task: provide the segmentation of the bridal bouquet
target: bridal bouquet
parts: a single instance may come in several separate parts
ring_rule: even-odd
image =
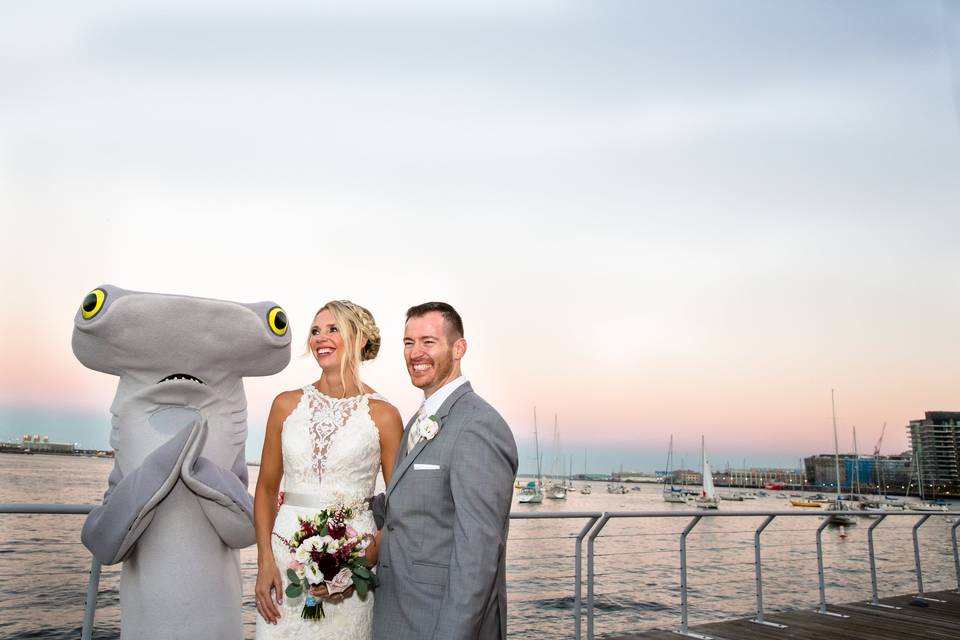
[[[379,579],[370,569],[364,553],[373,536],[359,534],[344,522],[353,516],[353,510],[348,507],[339,506],[327,509],[310,518],[299,518],[299,527],[290,540],[280,538],[291,550],[286,572],[289,582],[285,592],[288,597],[295,598],[307,592],[301,616],[306,619],[317,619],[325,617],[322,601],[308,594],[311,588],[326,584],[328,593],[332,595],[346,591],[350,586],[354,586],[359,596],[363,597],[379,585]]]

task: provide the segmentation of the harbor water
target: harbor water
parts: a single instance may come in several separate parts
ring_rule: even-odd
[[[80,636],[85,591],[91,559],[78,537],[84,516],[0,515],[0,638],[74,639]],[[678,535],[690,519],[685,518],[611,520],[595,542],[595,630],[599,638],[629,631],[677,627],[680,615]],[[575,537],[586,521],[579,519],[559,520],[513,520],[508,547],[509,636],[520,639],[573,637]],[[703,518],[688,539],[690,624],[750,615],[755,605],[753,531],[765,518]],[[114,462],[109,459],[57,456],[1,454],[0,459],[0,502],[99,504]],[[763,533],[764,604],[767,612],[814,607],[818,601],[815,531],[821,520],[814,516],[807,518],[778,518]],[[842,531],[830,526],[823,532],[827,601],[836,603],[868,599],[871,592],[865,529],[871,521],[867,519]],[[596,482],[590,495],[571,492],[566,500],[545,500],[539,505],[513,505],[514,512],[600,511],[696,511],[689,506],[665,504],[656,485],[626,485],[634,489],[622,495],[606,493],[605,483]],[[915,517],[888,518],[875,531],[880,596],[916,591],[911,532]],[[948,521],[937,516],[920,530],[924,585],[927,591],[956,588]],[[103,568],[93,637],[119,638],[120,618],[118,596],[119,566]],[[256,575],[256,552],[253,546],[241,552],[244,581],[243,613],[247,638],[253,638],[255,614],[253,587]],[[772,495],[742,502],[721,502],[721,512],[792,509],[786,499]],[[251,467],[251,491],[258,468]]]

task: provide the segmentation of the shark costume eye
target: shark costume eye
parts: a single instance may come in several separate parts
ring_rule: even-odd
[[[272,332],[279,336],[285,335],[288,329],[288,324],[287,317],[283,309],[279,307],[274,307],[268,312],[267,321]]]
[[[90,319],[97,315],[102,308],[107,295],[105,290],[97,288],[90,292],[84,299],[81,305],[81,311],[84,319]]]

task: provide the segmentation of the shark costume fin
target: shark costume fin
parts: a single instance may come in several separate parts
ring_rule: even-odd
[[[244,548],[257,542],[253,520],[253,501],[247,490],[247,473],[244,452],[240,451],[230,470],[225,470],[206,458],[198,456],[204,445],[206,424],[203,434],[194,441],[181,465],[181,477],[188,488],[197,496],[203,512],[221,539],[228,547],[236,549]]]
[[[167,495],[179,479],[180,468],[192,444],[197,440],[201,427],[204,423],[195,410],[184,410],[192,424],[188,423],[176,435],[145,458],[141,466],[124,476],[116,463],[108,481],[108,489],[104,496],[102,505],[93,509],[86,519],[81,532],[81,541],[93,555],[105,565],[112,565],[124,560],[153,519],[155,508]]]

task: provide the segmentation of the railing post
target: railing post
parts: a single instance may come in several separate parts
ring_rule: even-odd
[[[95,613],[97,602],[101,569],[101,563],[95,556],[92,559],[86,596],[83,622],[82,629],[81,640],[91,640]]]
[[[582,529],[576,539],[575,552],[575,601],[574,605],[575,615],[575,640],[580,640],[582,631],[582,601],[581,597],[582,587],[582,543],[583,539],[598,520],[598,517],[592,517],[587,522]]]
[[[680,538],[680,557],[681,599],[681,627],[677,632],[678,634],[703,640],[712,640],[711,636],[694,633],[689,631],[688,624],[687,566],[686,563],[686,540],[688,535],[704,516],[699,515],[695,515],[682,532]]]
[[[786,625],[770,622],[764,620],[762,577],[761,551],[760,542],[760,536],[763,530],[773,521],[776,516],[770,514],[756,530],[754,535],[755,557],[755,573],[756,585],[757,607],[757,615],[751,622],[767,626],[778,628],[785,628]]]
[[[957,530],[960,525],[960,518],[959,516],[951,528],[951,538],[957,582],[958,589],[957,590],[960,594],[960,553],[958,553]]]
[[[921,558],[920,555],[918,535],[918,529],[929,519],[930,515],[924,515],[914,524],[912,533],[915,561],[916,576],[918,591],[918,597],[924,597],[924,592],[922,578]]]
[[[588,640],[594,640],[594,544],[597,536],[609,520],[610,516],[605,512],[588,536],[588,544],[587,559],[588,563],[587,576],[587,636]]]
[[[873,534],[876,527],[886,518],[886,514],[881,514],[868,528],[867,533],[872,592],[872,599],[868,604],[872,606],[893,609],[900,609],[900,607],[880,603],[878,597],[878,586],[876,570],[875,550]]]
[[[819,589],[819,598],[820,596],[819,606],[816,612],[820,614],[844,618],[848,618],[848,615],[828,611],[826,607],[825,584],[822,543],[822,532],[830,523],[830,517],[825,517],[823,521],[816,530],[816,541]]]
[[[916,574],[918,590],[917,599],[938,602],[945,602],[934,598],[925,597],[922,579],[922,572],[919,543],[918,531],[921,526],[929,519],[930,515],[928,514],[922,516],[913,527],[912,533],[914,550]]]

